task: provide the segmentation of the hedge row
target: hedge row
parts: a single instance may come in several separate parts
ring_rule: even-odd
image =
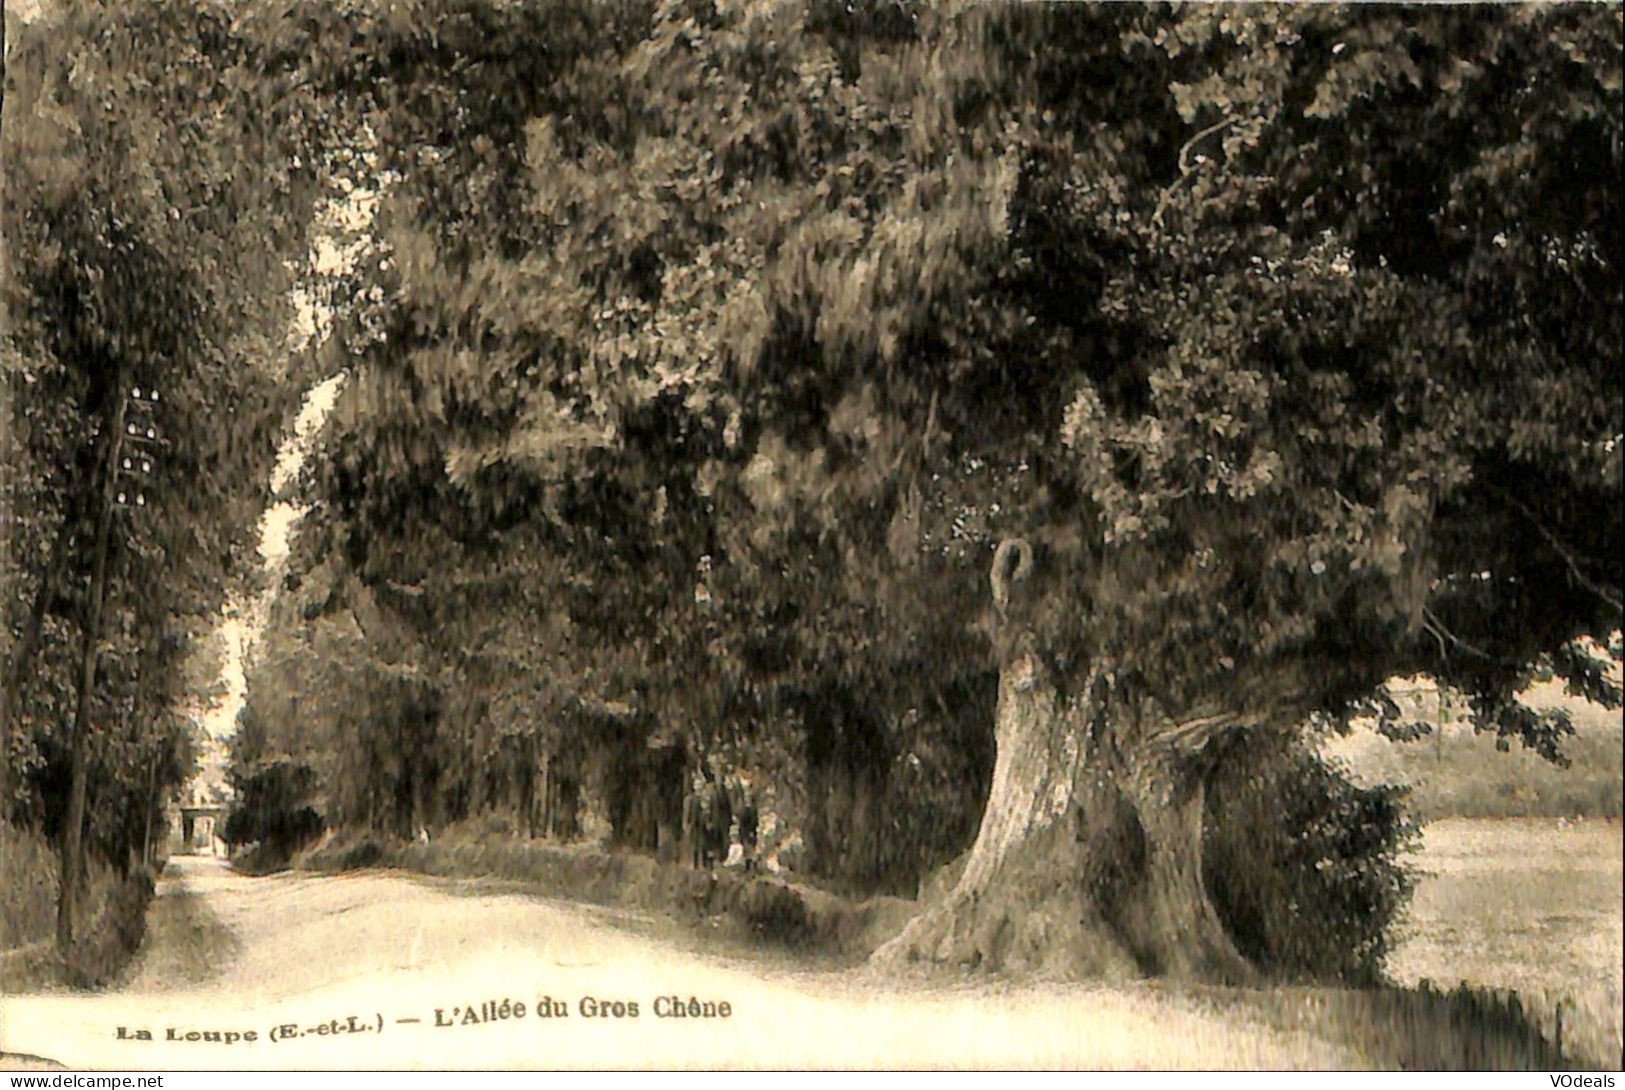
[[[338,836],[301,857],[302,867],[329,872],[380,866],[401,868],[442,877],[492,877],[526,883],[548,896],[602,905],[671,913],[692,922],[722,918],[732,922],[743,935],[791,949],[861,958],[902,926],[916,906],[897,898],[877,897],[856,903],[813,888],[766,876],[702,871],[637,855],[521,838],[489,837],[478,831],[453,827],[431,842],[398,842],[363,836]]]

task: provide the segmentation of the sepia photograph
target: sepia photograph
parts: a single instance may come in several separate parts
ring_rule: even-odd
[[[1625,1062],[1625,635],[1625,239],[1622,235],[1622,3],[1191,3],[928,0],[0,0],[0,1073],[21,1071],[1547,1071],[1556,1085],[1608,1087]]]

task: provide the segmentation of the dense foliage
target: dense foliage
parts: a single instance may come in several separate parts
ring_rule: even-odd
[[[308,626],[353,614],[370,651],[347,662],[429,691],[416,716],[380,714],[358,733],[419,768],[378,785],[390,796],[424,774],[457,809],[499,804],[531,761],[586,727],[571,709],[618,702],[728,762],[792,784],[844,746],[855,768],[915,767],[933,746],[966,752],[959,710],[990,707],[987,550],[1007,533],[1035,544],[1040,587],[1017,606],[1063,679],[1109,660],[1117,690],[1181,716],[1225,708],[1282,723],[1387,710],[1378,687],[1396,673],[1430,672],[1472,699],[1484,723],[1556,756],[1565,724],[1531,715],[1511,698],[1543,662],[1590,696],[1618,698],[1579,636],[1605,636],[1619,621],[1619,407],[1618,12],[1608,9],[1278,9],[761,4],[491,5],[464,0],[416,7],[413,20],[357,24],[349,87],[372,81],[380,169],[393,189],[339,362],[352,369],[315,465],[299,592]],[[883,773],[875,805],[898,813],[965,813],[951,788],[986,776],[951,760],[926,771],[936,790]]]
[[[1300,742],[1274,743],[1274,753],[1250,754],[1220,770],[1208,798],[1210,825],[1204,849],[1205,879],[1218,911],[1244,955],[1261,967],[1281,976],[1361,984],[1379,981],[1398,917],[1411,891],[1414,878],[1404,864],[1403,853],[1414,847],[1419,829],[1403,812],[1405,789],[1384,785],[1362,787]]]
[[[0,644],[6,670],[0,712],[0,811],[23,828],[43,830],[63,846],[65,904],[84,862],[78,840],[120,869],[150,843],[162,801],[192,773],[190,726],[183,713],[199,694],[186,669],[193,643],[218,621],[227,596],[251,570],[251,534],[261,510],[275,441],[291,399],[285,347],[290,301],[324,156],[313,101],[289,94],[288,57],[224,5],[136,5],[88,0],[45,5],[11,30],[4,109],[4,278],[0,285],[0,364],[4,373],[4,548],[0,552]]]
[[[270,855],[285,861],[298,849],[313,841],[323,830],[323,821],[309,803],[316,785],[315,773],[308,766],[285,760],[266,763],[251,776],[234,780],[234,807],[224,827],[223,838],[232,846],[262,844]]]
[[[197,151],[185,125],[241,125],[237,113],[190,119],[181,72],[112,86],[119,102],[174,89],[95,157],[151,167],[29,187],[92,226],[6,238],[31,266],[18,283],[49,285],[61,237],[64,290],[26,304],[10,361],[61,360],[14,507],[41,516],[15,533],[12,613],[21,618],[57,525],[90,525],[92,493],[49,483],[87,479],[107,383],[73,386],[92,359],[180,358],[200,446],[207,412],[251,429],[177,478],[201,485],[160,587],[219,589],[251,510],[279,386],[223,348],[265,322],[220,302],[286,298],[242,289],[304,231],[305,186],[338,169],[385,197],[357,267],[344,278],[323,366],[346,377],[300,486],[310,504],[254,672],[239,769],[243,784],[287,758],[312,768],[323,817],[402,835],[500,809],[532,832],[587,833],[665,851],[693,796],[717,813],[773,815],[791,865],[862,886],[901,889],[969,841],[995,771],[990,729],[1002,691],[1042,678],[1051,720],[1081,708],[1052,764],[1081,764],[1151,840],[1164,801],[1208,798],[1214,843],[1293,767],[1308,779],[1264,853],[1275,874],[1217,893],[1234,922],[1277,895],[1365,913],[1354,963],[1295,948],[1262,923],[1247,954],[1276,967],[1349,974],[1371,963],[1398,890],[1387,867],[1400,826],[1387,796],[1363,794],[1302,761],[1288,743],[1307,724],[1400,714],[1381,688],[1392,676],[1429,675],[1470,703],[1483,726],[1559,760],[1568,723],[1514,699],[1540,670],[1613,707],[1621,698],[1597,646],[1620,626],[1621,466],[1621,15],[1617,7],[987,5],[704,0],[409,0],[129,17],[170,31],[218,97],[263,111],[262,144],[214,138],[196,166],[164,158]],[[1025,541],[1024,579],[986,583],[995,545]],[[118,51],[60,69],[64,88],[104,86],[68,72],[120,72]],[[1056,784],[1064,809],[1085,794],[1071,768]],[[1161,968],[1169,951],[1128,942],[1141,967]],[[172,176],[198,185],[195,203],[163,195]],[[1049,868],[1085,870],[1071,841]],[[105,205],[131,238],[94,227]],[[148,624],[186,612],[167,598]]]

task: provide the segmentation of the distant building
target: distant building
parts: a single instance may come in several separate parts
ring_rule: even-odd
[[[204,792],[198,791],[182,796],[169,812],[170,854],[221,854],[219,833],[223,825],[226,807],[223,802],[212,799]]]
[[[221,835],[230,800],[230,793],[225,776],[227,748],[223,741],[200,729],[197,736],[199,771],[166,810],[170,854],[225,854]]]

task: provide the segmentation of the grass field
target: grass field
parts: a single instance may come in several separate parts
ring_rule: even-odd
[[[1571,763],[1567,768],[1554,765],[1514,741],[1507,752],[1497,751],[1494,735],[1477,733],[1459,711],[1454,717],[1437,715],[1436,704],[1419,708],[1419,718],[1436,726],[1432,735],[1411,742],[1393,742],[1364,727],[1326,742],[1322,751],[1346,764],[1359,782],[1403,784],[1411,787],[1408,809],[1423,822],[1443,818],[1566,817],[1621,817],[1625,786],[1625,731],[1620,712],[1565,695],[1557,684],[1547,683],[1533,687],[1524,699],[1530,706],[1567,709],[1575,730],[1561,748]]]
[[[1622,940],[1625,936],[1625,866],[1622,862],[1622,825],[1616,820],[1557,821],[1549,819],[1447,820],[1427,824],[1419,866],[1423,874],[1388,967],[1400,984],[1413,985],[1425,980],[1446,988],[1465,982],[1473,986],[1515,990],[1551,1037],[1561,1011],[1564,1045],[1591,1063],[1619,1069],[1624,1038]]]

